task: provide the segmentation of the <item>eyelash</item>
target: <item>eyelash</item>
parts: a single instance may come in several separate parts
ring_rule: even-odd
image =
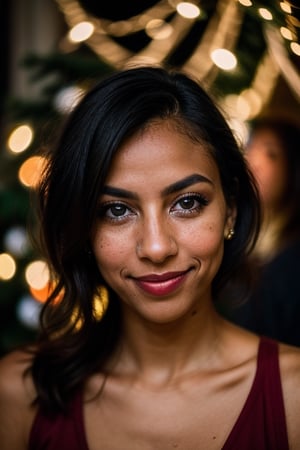
[[[99,207],[98,216],[99,217],[112,222],[117,222],[124,221],[124,219],[128,217],[128,214],[119,216],[115,215],[116,216],[110,216],[108,215],[109,211],[113,209],[114,208],[120,207],[124,208],[125,213],[127,211],[133,212],[132,208],[131,208],[124,203],[119,201],[113,201],[115,202],[111,202],[105,203]]]
[[[170,212],[177,216],[188,216],[199,213],[204,207],[208,205],[209,201],[206,197],[198,193],[187,193],[176,199],[171,208]],[[114,201],[105,203],[99,206],[98,217],[114,223],[124,222],[131,214],[135,214],[133,208],[128,206],[127,204],[120,201]],[[181,209],[174,209],[176,205],[186,200],[194,202],[192,207],[186,209],[181,205]],[[111,214],[113,208],[119,208],[123,208],[123,214],[119,216],[115,215],[108,216],[109,210]],[[195,206],[194,204],[195,202],[199,203]],[[130,212],[126,214],[125,212]]]
[[[184,194],[180,197],[174,202],[174,206],[185,200],[193,201],[194,202],[198,202],[198,205],[191,208],[185,209],[184,208],[180,209],[181,214],[182,212],[186,215],[188,215],[199,212],[206,206],[209,204],[208,199],[204,196],[198,193],[186,193],[188,194]]]

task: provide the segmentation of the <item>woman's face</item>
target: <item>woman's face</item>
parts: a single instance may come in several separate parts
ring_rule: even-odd
[[[124,312],[157,323],[174,321],[211,300],[211,283],[222,261],[224,236],[234,224],[234,211],[227,208],[221,186],[218,168],[203,145],[194,142],[186,136],[176,131],[175,127],[165,121],[150,125],[146,130],[129,138],[121,147],[116,155],[106,181],[104,192],[99,200],[97,220],[93,237],[93,249],[100,272],[106,281],[118,295],[122,302]]]
[[[279,207],[284,194],[287,181],[287,174],[286,161],[284,155],[284,150],[276,135],[270,129],[263,129],[253,133],[253,134],[246,150],[246,157],[249,163],[251,169],[257,181],[264,208],[266,209],[275,210]]]

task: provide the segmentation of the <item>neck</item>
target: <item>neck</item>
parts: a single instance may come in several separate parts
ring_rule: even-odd
[[[212,305],[175,322],[161,324],[149,323],[132,317],[130,313],[125,315],[122,345],[119,352],[115,369],[125,371],[132,376],[151,384],[160,385],[172,384],[172,380],[186,372],[198,369],[200,364],[203,367],[211,365],[212,361],[216,354],[219,345],[221,332],[224,322],[217,314]]]

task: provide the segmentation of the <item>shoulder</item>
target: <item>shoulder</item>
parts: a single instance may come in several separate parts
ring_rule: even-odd
[[[300,438],[300,420],[299,416],[300,404],[300,348],[281,344],[279,346],[279,359],[283,392],[286,415],[288,431],[290,443],[290,448],[291,450],[299,448]]]
[[[279,346],[279,359],[281,375],[282,382],[283,388],[286,393],[298,395],[300,400],[300,348],[280,343]]]
[[[0,359],[0,434],[1,450],[20,450],[26,448],[31,425],[35,414],[35,409],[32,405],[35,396],[35,392],[30,375],[25,375],[26,369],[30,367],[31,359],[30,355],[25,352],[18,351],[8,354]]]
[[[0,394],[2,399],[16,397],[15,400],[19,402],[31,403],[34,398],[34,390],[30,375],[26,375],[26,370],[30,368],[32,358],[30,354],[24,351],[17,351],[10,353],[0,359]]]

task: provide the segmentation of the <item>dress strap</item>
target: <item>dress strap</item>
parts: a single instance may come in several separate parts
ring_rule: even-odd
[[[246,401],[238,418],[222,450],[234,450],[238,449],[249,450],[257,449],[262,450],[289,450],[286,422],[282,389],[279,364],[278,351],[278,342],[265,337],[261,337],[258,348],[256,372],[253,383]]]
[[[278,342],[266,337],[262,337],[261,340],[258,355],[258,373],[259,381],[256,387],[260,386],[266,394],[264,397],[264,405],[266,409],[266,415],[269,427],[273,429],[274,434],[269,435],[273,440],[274,449],[278,447],[278,443],[282,443],[279,446],[280,450],[288,450],[288,440],[284,402],[283,395],[279,362],[279,346]]]
[[[31,431],[29,441],[29,450],[56,450],[61,449],[84,450],[88,450],[84,427],[83,413],[82,390],[77,390],[68,405],[65,413],[61,412],[56,414],[47,414],[40,409],[37,412]]]

